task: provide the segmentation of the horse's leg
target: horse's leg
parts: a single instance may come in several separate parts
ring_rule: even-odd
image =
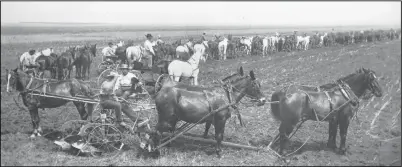
[[[340,137],[340,143],[339,154],[344,155],[346,151],[346,147],[345,147],[347,132],[351,117],[349,117],[344,113],[343,112],[339,113],[343,116],[341,116],[339,119]],[[352,110],[349,108],[344,108],[347,109]],[[345,114],[343,115],[341,114]]]
[[[41,129],[39,125],[40,121],[40,120],[38,112],[38,108],[36,106],[30,105],[28,107],[30,114],[33,127],[34,130],[33,131],[32,135],[29,137],[33,138],[37,136],[41,136],[40,133]]]
[[[83,120],[87,120],[88,116],[88,114],[85,109],[85,103],[81,102],[74,102],[76,101],[73,102],[77,109],[80,115],[80,118]]]
[[[332,149],[336,149],[336,138],[338,126],[338,123],[336,119],[334,118],[330,120],[329,121],[329,136],[327,144],[327,147]]]
[[[208,132],[212,123],[210,122],[206,122],[205,130],[203,136],[205,138],[207,138]]]
[[[219,118],[215,117],[214,121],[215,133],[215,140],[217,141],[216,148],[216,153],[219,159],[220,157],[221,159],[221,148],[224,132],[226,121],[227,120],[223,118]]]
[[[294,125],[282,122],[281,121],[280,129],[279,127],[280,139],[280,147],[279,154],[282,155],[283,153],[283,151],[287,146],[289,142],[289,137],[290,133],[292,133],[294,126]]]

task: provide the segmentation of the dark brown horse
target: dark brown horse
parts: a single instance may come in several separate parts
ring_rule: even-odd
[[[58,80],[61,80],[70,79],[72,68],[73,66],[76,47],[69,47],[65,52],[61,53],[61,55],[56,59],[58,78]]]
[[[311,92],[299,90],[288,97],[284,96],[281,96],[279,102],[279,110],[270,110],[275,119],[280,120],[279,134],[280,145],[279,154],[282,154],[290,133],[292,132],[297,123],[300,125],[307,120],[324,121],[329,121],[329,136],[327,146],[334,149],[336,148],[336,138],[338,126],[339,124],[341,140],[339,151],[340,154],[344,154],[346,150],[345,146],[347,131],[350,121],[354,114],[355,107],[358,103],[358,100],[367,90],[372,92],[377,97],[382,97],[382,91],[377,81],[374,71],[362,68],[356,72],[347,77],[349,84],[338,80],[338,86],[331,91],[317,92]]]
[[[156,128],[158,134],[169,131],[174,132],[177,122],[181,120],[188,123],[197,123],[201,124],[206,123],[206,127],[204,136],[206,136],[212,123],[215,128],[215,138],[217,141],[216,152],[220,158],[221,147],[225,126],[227,119],[231,117],[231,111],[227,108],[221,111],[208,116],[205,120],[198,122],[198,121],[209,113],[229,103],[228,96],[222,88],[205,88],[197,86],[193,86],[169,80],[164,82],[162,87],[155,97],[156,108],[158,112],[158,121]],[[242,67],[240,67],[238,74],[230,76],[222,81],[231,85],[235,93],[233,101],[238,102],[245,96],[247,96],[258,102],[258,105],[263,105],[265,102],[265,98],[260,89],[260,83],[256,79],[253,71],[250,71],[250,76],[244,76]]]
[[[207,58],[206,58],[207,60],[209,56],[211,58],[213,59],[217,59],[219,55],[218,42],[214,41],[208,41],[209,53]]]
[[[39,64],[39,66],[38,70],[39,74],[38,74],[40,78],[43,78],[44,76],[45,71],[49,71],[52,79],[56,79],[57,69],[57,65],[56,61],[58,56],[54,53],[51,53],[50,56],[46,56],[42,55],[38,57],[35,61]]]
[[[74,64],[76,68],[76,78],[81,79],[89,79],[90,75],[90,66],[93,61],[93,58],[96,57],[96,44],[88,46],[87,45],[83,46],[85,47],[77,48],[77,51],[75,53],[75,59]]]
[[[7,70],[7,74],[9,79],[9,86],[10,86],[20,93],[24,104],[29,110],[33,126],[33,134],[30,136],[33,137],[39,136],[42,130],[39,124],[40,122],[38,111],[39,108],[56,108],[64,105],[70,101],[62,99],[57,98],[36,96],[30,93],[46,93],[58,96],[73,97],[77,95],[81,95],[89,97],[93,95],[88,85],[75,79],[54,82],[35,78],[17,69],[12,70]],[[79,113],[82,120],[86,120],[90,116],[92,115],[93,108],[93,104],[81,102],[77,102],[73,102],[77,109]],[[87,104],[88,114],[85,109],[85,105]]]

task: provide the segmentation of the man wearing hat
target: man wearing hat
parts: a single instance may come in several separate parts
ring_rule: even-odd
[[[201,41],[207,41],[206,38],[206,32],[203,32],[202,36],[201,37]]]
[[[189,51],[190,56],[189,54],[190,58],[194,52],[194,47],[193,49],[194,44],[193,41],[194,41],[193,37],[189,37],[188,42],[184,44],[188,49]]]
[[[113,48],[113,44],[114,43],[110,42],[108,43],[108,47],[105,47],[102,51],[102,52],[104,55],[107,61],[108,60],[115,60],[116,58],[115,53],[115,49]]]
[[[116,91],[116,86],[118,81],[121,80],[122,75],[121,77],[117,72],[111,72],[106,78],[108,79],[101,84],[100,100],[100,104],[103,109],[115,109],[116,120],[116,124],[120,126],[126,127],[130,127],[122,121],[122,117],[121,112],[122,110],[134,123],[137,119],[138,121],[136,122],[142,122],[137,124],[138,125],[146,125],[142,123],[145,122],[141,118],[137,118],[134,113],[134,111],[130,110],[130,109],[126,103],[122,102],[122,103],[118,101],[117,96],[120,93]]]
[[[145,52],[143,58],[144,59],[146,60],[146,64],[145,67],[149,67],[147,68],[152,69],[152,62],[154,55],[155,57],[155,51],[154,53],[153,46],[154,46],[152,42],[151,41],[153,37],[151,34],[147,34],[146,36],[147,40],[144,43]]]
[[[156,43],[156,44],[160,45],[158,44],[163,44],[164,43],[161,39],[161,35],[158,35]]]

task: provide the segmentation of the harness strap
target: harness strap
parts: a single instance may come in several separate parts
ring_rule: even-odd
[[[324,91],[324,92],[326,95],[327,96],[330,107],[330,112],[332,112],[333,108],[332,100],[328,93],[328,91]]]
[[[26,87],[26,89],[29,89],[30,88],[33,81],[33,77],[30,77],[30,80]]]
[[[206,91],[204,89],[203,92],[206,98],[207,103],[208,101],[209,110],[210,114],[212,111],[212,107],[211,102],[207,99],[209,99]]]

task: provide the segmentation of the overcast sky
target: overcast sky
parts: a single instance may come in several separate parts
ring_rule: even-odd
[[[138,24],[153,25],[217,25],[285,25],[354,25],[400,25],[401,19],[401,1],[391,2],[205,2],[114,2],[26,2],[9,2],[1,2],[1,22],[70,22],[103,23]]]

